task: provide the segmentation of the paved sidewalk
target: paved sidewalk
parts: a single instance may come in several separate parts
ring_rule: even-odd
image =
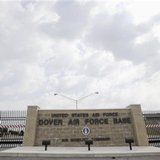
[[[56,155],[94,155],[101,155],[108,156],[112,155],[116,156],[133,155],[143,155],[141,154],[150,155],[160,155],[160,148],[154,147],[134,147],[133,145],[133,150],[129,150],[129,147],[125,147],[127,146],[123,147],[91,147],[91,149],[89,152],[87,147],[48,147],[48,151],[44,151],[44,147],[19,147],[6,150],[0,152],[2,156],[2,154],[22,154],[20,155],[27,154],[37,154],[42,155],[42,154]]]

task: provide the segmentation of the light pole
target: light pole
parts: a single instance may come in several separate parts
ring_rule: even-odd
[[[99,92],[94,92],[92,93],[91,93],[78,99],[74,99],[70,97],[66,96],[62,94],[56,93],[54,93],[54,96],[57,96],[58,95],[67,99],[74,101],[76,105],[76,111],[78,108],[78,103],[79,101],[84,99],[95,94],[99,94]]]

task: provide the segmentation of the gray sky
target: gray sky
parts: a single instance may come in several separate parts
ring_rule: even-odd
[[[116,108],[125,107],[131,104],[141,104],[143,110],[160,110],[160,1],[154,1],[107,0],[92,1],[86,0],[78,0],[41,1],[35,0],[4,1],[0,0],[0,5],[0,99],[0,109],[5,110],[26,109],[28,105],[38,105],[42,108],[57,109],[75,109],[75,102],[59,96],[54,96],[54,91],[76,99],[84,96],[99,90],[100,95],[93,95],[79,102],[78,108],[82,109],[93,108]]]

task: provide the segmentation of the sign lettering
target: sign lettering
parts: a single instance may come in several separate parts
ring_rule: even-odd
[[[66,125],[71,126],[88,125],[100,125],[117,124],[130,124],[131,122],[131,121],[130,117],[120,117],[118,116],[118,112],[105,112],[103,113],[91,113],[93,114],[85,113],[70,113],[72,114],[64,113],[54,113],[50,114],[51,116],[51,118],[43,118],[39,119],[38,124],[38,125],[43,126],[59,126]],[[66,121],[67,118],[67,123]]]

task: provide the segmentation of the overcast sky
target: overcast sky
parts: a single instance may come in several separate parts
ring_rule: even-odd
[[[55,92],[62,94],[75,99],[85,96],[98,90],[99,95],[93,95],[78,102],[78,109],[122,108],[132,104],[141,104],[143,110],[160,110],[160,1],[108,0],[78,0],[41,1],[35,0],[4,1],[0,0],[0,109],[5,110],[26,109],[28,105],[37,105],[44,109],[75,109],[75,102],[60,96],[54,96]]]

